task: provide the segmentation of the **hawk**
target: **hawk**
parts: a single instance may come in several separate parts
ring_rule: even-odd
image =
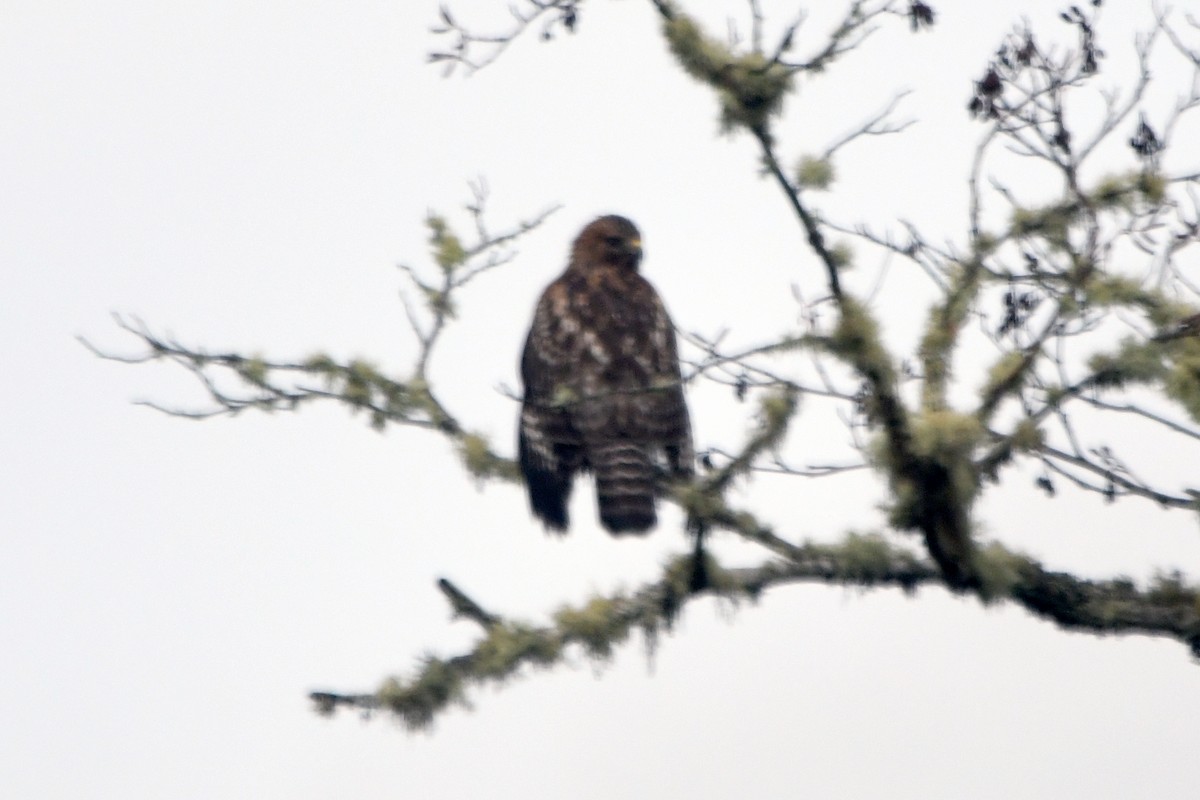
[[[677,477],[691,477],[694,459],[688,413],[683,392],[673,324],[656,290],[638,271],[642,255],[640,232],[628,218],[609,214],[590,222],[574,240],[567,269],[545,289],[539,300],[521,358],[524,393],[519,423],[518,455],[533,513],[550,531],[565,532],[570,522],[567,505],[576,473],[590,471],[595,477],[600,522],[611,534],[644,533],[656,524],[656,488],[665,472]]]

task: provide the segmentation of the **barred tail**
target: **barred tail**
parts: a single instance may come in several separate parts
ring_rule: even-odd
[[[590,464],[595,476],[600,520],[605,529],[614,534],[644,533],[656,524],[655,497],[655,471],[645,446],[631,443],[610,443],[594,447],[589,455]]]

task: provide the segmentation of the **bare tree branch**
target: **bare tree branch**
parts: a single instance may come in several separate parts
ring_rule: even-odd
[[[492,63],[503,54],[507,47],[536,22],[542,21],[541,38],[548,41],[561,29],[573,34],[578,22],[578,10],[583,0],[519,0],[509,5],[512,22],[507,30],[492,34],[478,34],[459,22],[446,5],[440,7],[440,22],[430,30],[433,34],[449,38],[452,43],[445,49],[432,51],[428,57],[429,62],[445,64],[445,75],[451,74],[457,66],[464,68],[468,75]],[[483,55],[477,56],[479,50],[483,50]]]
[[[711,562],[712,587],[701,593],[688,593],[685,581],[687,556],[669,563],[662,578],[632,593],[593,598],[581,607],[559,609],[550,625],[534,626],[486,614],[485,636],[468,652],[447,658],[427,656],[411,676],[390,678],[374,694],[316,691],[309,695],[322,713],[330,714],[342,706],[368,713],[386,709],[412,730],[426,729],[453,704],[466,704],[468,692],[474,687],[511,680],[527,667],[544,668],[566,660],[575,647],[602,663],[635,631],[641,631],[650,649],[690,601],[710,594],[731,601],[754,600],[771,588],[805,581],[869,588],[898,587],[908,593],[939,580],[939,571],[878,536],[851,534],[839,545],[806,544],[789,548],[786,557],[769,560],[754,568],[725,569]],[[1090,581],[1048,570],[1027,557],[991,545],[982,559],[991,601],[1006,599],[1065,628],[1101,634],[1130,631],[1170,637],[1184,643],[1200,657],[1200,620],[1195,589],[1185,586],[1177,575],[1160,576],[1149,589],[1139,590],[1128,580]]]

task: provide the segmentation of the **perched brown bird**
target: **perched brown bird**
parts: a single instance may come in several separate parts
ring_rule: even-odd
[[[1151,339],[1154,341],[1166,341],[1191,336],[1196,336],[1200,335],[1200,314],[1195,314],[1184,318],[1179,321],[1172,327],[1156,335]]]
[[[565,531],[569,525],[568,502],[574,476],[587,470],[595,475],[600,521],[611,534],[644,533],[656,524],[656,493],[665,472],[681,478],[692,475],[694,456],[672,321],[654,287],[638,273],[642,252],[639,230],[627,218],[611,215],[593,220],[575,239],[567,269],[546,288],[537,305],[521,360],[524,396],[519,425],[519,462],[527,484],[532,512],[552,531]]]

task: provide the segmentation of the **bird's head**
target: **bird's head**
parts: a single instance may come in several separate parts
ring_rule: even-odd
[[[628,218],[616,215],[609,215],[598,218],[586,226],[576,239],[573,249],[573,263],[581,265],[607,264],[637,271],[642,255],[642,247],[640,231]]]

